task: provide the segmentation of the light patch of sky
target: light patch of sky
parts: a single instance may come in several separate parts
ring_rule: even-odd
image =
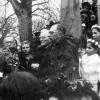
[[[50,0],[49,5],[48,3],[49,7],[50,7],[56,12],[57,9],[59,12],[60,8],[61,0]],[[33,5],[39,3],[43,2],[45,0],[36,0],[38,1],[33,1]],[[37,5],[33,7],[32,11],[34,11],[37,7],[38,9],[38,5]],[[41,5],[41,7],[42,7],[42,6]]]
[[[7,17],[12,14],[14,13],[13,9],[10,3],[8,3],[5,7],[4,4],[8,1],[6,0],[0,0],[0,16],[1,16],[5,17],[3,16]]]
[[[6,9],[5,6],[2,6],[8,1],[6,0],[0,0],[0,16],[4,16],[5,14],[5,10],[6,12],[6,17],[14,13],[14,11],[10,3],[6,6]],[[54,7],[58,8],[59,11],[60,5],[60,1],[62,0],[51,0],[50,5],[50,6],[56,8]],[[33,2],[33,5],[35,3],[36,5],[37,2],[41,2],[41,0],[36,0],[38,1]],[[35,9],[35,8],[36,7],[32,8]],[[44,1],[45,0],[43,0],[43,1]]]

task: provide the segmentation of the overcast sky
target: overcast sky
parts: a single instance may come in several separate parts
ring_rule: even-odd
[[[12,13],[14,13],[14,12],[10,3],[5,7],[6,6],[2,6],[5,4],[6,0],[0,0],[0,16],[4,16],[5,14],[5,10],[6,12],[6,16],[7,16]]]
[[[6,6],[6,8],[3,6],[1,5],[4,5],[6,1],[7,0],[0,0],[0,16],[4,16],[5,12],[6,9],[6,16],[10,15],[10,14],[14,13],[13,9],[10,3]],[[55,6],[60,7],[60,1],[62,0],[51,0],[52,2],[52,4],[51,5],[55,7]]]

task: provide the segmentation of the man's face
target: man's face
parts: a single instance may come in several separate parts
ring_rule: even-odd
[[[29,54],[30,50],[30,45],[28,44],[23,44],[22,47],[22,52],[26,53],[24,54]]]
[[[17,47],[16,40],[12,37],[6,37],[4,40],[4,45],[6,48]]]
[[[100,41],[100,32],[96,31],[98,30],[94,28],[93,30],[92,28],[92,31],[93,35],[92,35],[95,40]]]
[[[43,29],[42,31],[41,29],[40,37],[41,45],[45,45],[49,43],[50,41],[50,35],[48,30],[47,29]]]
[[[52,26],[49,31],[50,35],[50,37],[52,40],[56,40],[57,38],[61,36],[60,33],[60,31],[58,29],[58,24],[56,24]]]

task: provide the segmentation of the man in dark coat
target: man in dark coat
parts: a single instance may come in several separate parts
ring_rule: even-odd
[[[38,70],[38,74],[37,74],[41,84],[41,89],[43,94],[43,91],[47,97],[47,95],[56,94],[61,94],[61,91],[58,90],[62,90],[62,88],[64,84],[65,80],[73,80],[78,77],[77,76],[78,72],[77,73],[78,65],[78,61],[76,44],[76,40],[74,40],[72,36],[68,35],[67,37],[65,34],[65,29],[58,24],[54,24],[50,29],[51,30],[43,29],[40,34],[41,45],[38,47],[37,52],[38,50],[37,56],[40,66]]]

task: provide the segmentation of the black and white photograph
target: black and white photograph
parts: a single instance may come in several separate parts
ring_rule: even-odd
[[[100,0],[0,0],[0,100],[100,100]]]

